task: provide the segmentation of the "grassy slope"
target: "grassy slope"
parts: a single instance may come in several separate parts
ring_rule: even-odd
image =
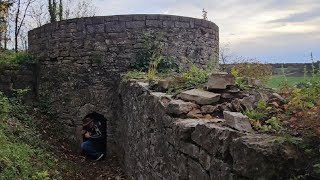
[[[297,77],[292,76],[286,77],[285,77],[281,75],[277,75],[273,76],[268,82],[267,80],[266,86],[271,88],[275,88],[276,89],[280,87],[281,82],[285,81],[286,79],[288,82],[288,84],[292,86],[300,82],[303,82],[305,80],[303,76]]]

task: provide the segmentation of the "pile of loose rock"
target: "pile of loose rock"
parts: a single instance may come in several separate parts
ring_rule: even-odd
[[[257,108],[257,105],[260,100],[267,101],[277,99],[281,101],[283,100],[279,95],[266,90],[259,90],[253,89],[249,91],[240,91],[235,85],[235,79],[233,75],[225,73],[212,73],[209,77],[208,81],[204,87],[200,89],[192,89],[184,91],[179,94],[173,99],[172,96],[166,95],[161,93],[161,100],[166,108],[167,113],[174,117],[185,118],[189,118],[208,119],[216,123],[223,123],[223,124],[240,131],[248,132],[253,131],[249,122],[249,118],[241,113],[246,110],[251,110]],[[169,88],[171,79],[167,81],[165,79],[158,83],[157,89],[165,90]]]

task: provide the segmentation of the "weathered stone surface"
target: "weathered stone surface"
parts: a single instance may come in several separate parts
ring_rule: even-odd
[[[210,169],[211,159],[210,155],[205,152],[205,150],[201,149],[200,148],[199,157],[199,162],[202,166],[204,169],[208,171]]]
[[[228,85],[234,85],[235,80],[233,75],[224,73],[213,73],[209,75],[209,77],[207,85],[207,89],[211,90],[220,89],[226,89]]]
[[[209,171],[210,177],[211,180],[233,180],[231,172],[232,170],[229,165],[221,160],[213,158],[210,163],[210,167]]]
[[[226,156],[229,152],[229,146],[233,139],[239,137],[243,135],[242,133],[236,131],[229,128],[223,127],[213,124],[205,123],[207,124],[197,125],[193,132],[192,131],[191,138],[192,140],[199,145],[204,149],[211,155],[215,156],[217,154],[221,154],[222,156]]]
[[[187,168],[188,164],[188,160],[186,156],[182,154],[178,154],[177,156],[178,168],[178,178],[181,179],[187,179],[188,177],[188,170]]]
[[[234,99],[231,103],[233,109],[237,112],[239,112],[243,110],[242,106],[241,108],[241,104],[239,100],[240,99]]]
[[[185,91],[181,93],[180,93],[178,97],[182,99],[187,101],[191,101],[201,105],[205,105],[212,104],[218,102],[220,98],[220,94],[218,94],[202,90],[198,89],[193,89],[191,90]]]
[[[217,106],[209,105],[203,105],[205,106],[201,106],[201,113],[206,114],[210,114],[216,111],[218,108]]]
[[[299,155],[296,148],[283,144],[277,144],[271,143],[274,137],[266,135],[252,135],[248,136],[245,136],[234,140],[231,145],[231,154],[233,158],[233,168],[235,172],[244,177],[257,179],[261,178],[268,179],[278,179],[281,177],[283,177],[279,179],[291,179],[289,177],[296,173],[291,170],[294,169],[299,169],[304,167],[309,162],[304,162],[299,159]]]
[[[167,97],[169,96],[165,93],[159,92],[151,92],[151,95],[161,98],[163,97]]]
[[[167,91],[170,87],[174,80],[174,79],[173,77],[169,77],[158,81],[157,88],[157,90],[162,91]]]
[[[270,99],[274,99],[274,98],[282,102],[285,102],[285,100],[282,96],[277,93],[272,93],[272,97],[271,95]]]
[[[145,88],[145,89],[149,89],[149,84],[144,82],[137,82],[138,84],[139,85]]]
[[[190,118],[196,118],[201,119],[199,118],[204,118],[204,117],[201,112],[201,110],[197,109],[193,109],[195,110],[190,110],[192,111],[188,112],[187,117]]]
[[[190,102],[186,102],[181,100],[174,100],[170,101],[166,109],[168,114],[177,115],[186,114],[190,112],[190,111],[199,107],[199,106],[195,104]]]
[[[229,87],[228,85],[226,90],[224,90],[224,92],[229,93],[233,93],[234,94],[235,93],[239,93],[240,91],[241,90],[234,85],[229,85]]]
[[[199,158],[199,151],[200,151],[199,147],[196,146],[196,145],[189,143],[185,143],[182,145],[181,146],[179,150],[185,154],[186,154],[191,157],[197,159]]]
[[[232,97],[234,96],[230,93],[222,93],[221,96],[221,98],[228,99],[234,98]]]
[[[37,80],[36,73],[37,75],[36,69],[36,65],[34,64],[25,64],[17,66],[18,65],[2,64],[1,63],[0,70],[0,91],[4,93],[5,95],[10,96],[14,93],[13,89],[30,89],[24,97],[24,99],[26,102],[31,104],[35,102],[33,98],[35,98],[37,93],[37,89],[36,84]]]
[[[226,120],[225,122],[228,126],[238,130],[240,131],[251,132],[252,130],[251,123],[250,125],[249,118],[241,113],[235,112],[223,111],[224,119]]]
[[[232,107],[230,103],[225,103],[218,105],[218,107],[221,112],[226,111],[231,111]]]
[[[209,176],[206,171],[202,168],[200,164],[191,159],[188,159],[189,174],[188,178],[191,180],[208,180],[210,179]]]
[[[255,98],[254,96],[250,96],[248,97],[244,97],[244,98],[239,100],[240,104],[244,107],[246,108],[244,109],[252,110],[254,109],[256,101],[255,102]]]
[[[176,137],[179,141],[182,140],[186,140],[190,139],[191,135],[191,134],[196,126],[198,125],[205,124],[211,121],[207,120],[208,119],[177,119],[174,123],[174,125],[173,130],[175,134],[175,139]],[[172,138],[174,138],[173,136]],[[172,143],[174,143],[173,141]]]

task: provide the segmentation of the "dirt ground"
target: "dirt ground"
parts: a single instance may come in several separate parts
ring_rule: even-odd
[[[42,138],[49,146],[49,151],[57,161],[56,163],[59,167],[58,169],[59,177],[70,180],[121,180],[126,178],[123,172],[119,166],[118,162],[116,157],[106,157],[102,160],[98,161],[88,160],[78,152],[74,152],[74,146],[66,140],[59,136],[58,127],[56,127],[60,125],[55,124],[46,116],[37,114],[37,120],[38,128],[42,136]]]

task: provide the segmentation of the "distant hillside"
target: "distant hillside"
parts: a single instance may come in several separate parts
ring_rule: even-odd
[[[307,73],[308,76],[312,75],[312,63],[277,63],[273,64],[267,64],[270,65],[273,67],[273,74],[276,75],[282,75],[284,70],[284,73],[288,76],[299,77],[304,76],[304,72],[305,72],[304,68],[306,67]],[[225,71],[230,73],[231,72],[231,68],[233,64],[227,64],[225,65],[221,65]],[[313,64],[315,72],[317,72],[320,66],[320,60],[314,63]]]
[[[307,75],[311,75],[312,73],[312,63],[277,63],[275,64],[270,64],[273,68],[273,74],[277,75],[278,74],[282,74],[283,72],[284,71],[286,75],[291,76],[303,76],[305,71],[305,67],[307,71]],[[318,61],[314,63],[313,62],[314,70],[317,72],[319,68],[320,62],[320,61]]]

